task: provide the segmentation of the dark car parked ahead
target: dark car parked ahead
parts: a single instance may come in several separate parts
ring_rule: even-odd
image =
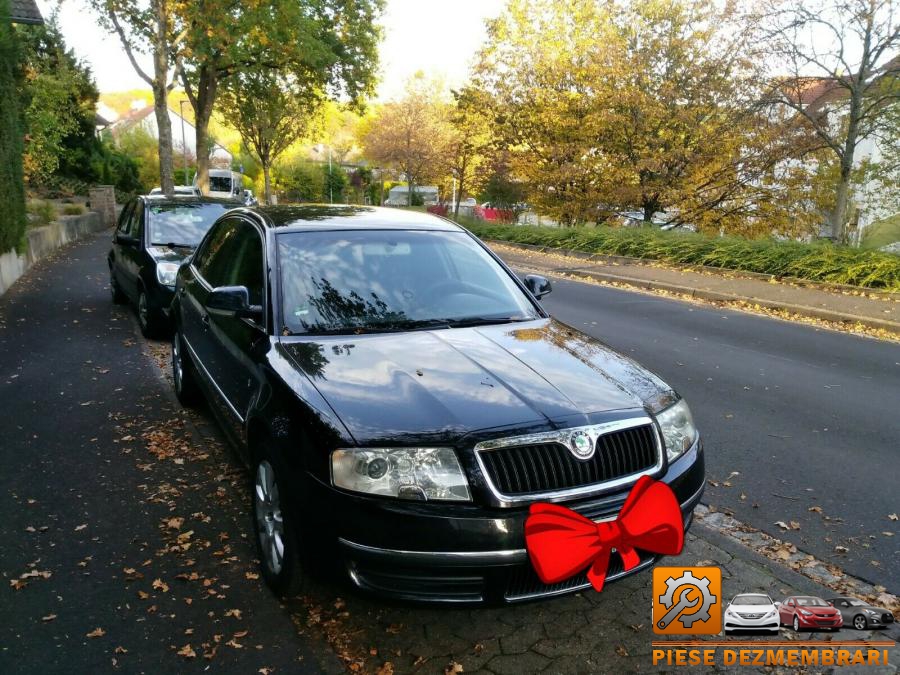
[[[114,302],[122,304],[130,301],[135,304],[141,331],[148,337],[159,335],[167,328],[169,307],[174,294],[175,275],[181,262],[192,253],[214,221],[227,210],[239,206],[240,202],[181,196],[173,198],[152,195],[137,197],[127,204],[121,213],[108,257],[111,293]]]
[[[827,601],[840,612],[843,618],[844,625],[851,626],[858,630],[886,627],[894,622],[894,617],[892,612],[884,608],[877,607],[853,597],[835,597]]]
[[[702,443],[685,402],[657,377],[600,342],[548,317],[536,299],[551,291],[547,279],[531,275],[521,281],[475,237],[452,222],[426,214],[370,207],[309,206],[234,210],[219,220],[177,276],[174,319],[173,366],[176,394],[187,404],[201,390],[252,471],[255,533],[264,576],[277,593],[295,592],[303,580],[302,560],[339,559],[342,574],[360,588],[402,599],[451,602],[518,601],[588,588],[586,572],[556,584],[542,584],[527,558],[523,527],[531,502],[559,502],[596,521],[616,517],[634,483],[645,474],[668,483],[676,494],[686,528],[704,487]],[[626,576],[620,556],[613,552],[606,579]],[[641,551],[637,571],[655,564],[657,556]]]

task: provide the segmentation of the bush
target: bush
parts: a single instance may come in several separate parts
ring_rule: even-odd
[[[23,133],[19,94],[17,90],[17,84],[20,74],[20,53],[14,31],[8,19],[10,3],[6,0],[0,0],[0,16],[5,17],[0,22],[0,103],[0,179],[0,253],[19,247],[26,225],[24,184],[22,160],[23,148]]]
[[[467,225],[477,235],[482,238],[576,250],[594,254],[618,255],[692,265],[701,265],[818,281],[900,291],[900,258],[890,254],[833,245],[827,242],[808,244],[775,241],[768,239],[750,240],[731,237],[711,237],[701,234],[666,232],[644,228],[558,228],[498,225],[470,221]]]
[[[32,225],[45,225],[54,221],[57,216],[56,208],[52,202],[44,200],[34,200],[28,203],[27,208],[28,213],[32,216]]]
[[[82,215],[85,211],[84,207],[79,204],[68,204],[63,207],[63,215],[71,216],[78,215]]]

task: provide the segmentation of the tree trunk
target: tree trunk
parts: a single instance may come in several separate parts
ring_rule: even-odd
[[[171,123],[168,111],[167,98],[168,90],[166,85],[168,77],[169,63],[169,49],[166,32],[167,22],[167,9],[165,0],[159,0],[156,4],[156,31],[153,53],[154,74],[153,83],[154,108],[158,130],[158,151],[160,175],[160,186],[164,194],[169,195],[174,194],[173,150]]]
[[[204,66],[200,69],[199,74],[196,95],[192,101],[195,113],[195,140],[197,164],[197,182],[202,194],[209,194],[209,160],[210,154],[207,147],[209,137],[208,130],[217,91],[218,79],[215,69]]]
[[[842,161],[841,173],[836,186],[835,199],[835,204],[830,216],[830,223],[831,236],[835,242],[839,242],[843,241],[844,235],[844,227],[847,217],[850,187],[850,167],[845,171]]]
[[[264,177],[264,203],[267,205],[271,204],[271,193],[270,170],[269,162],[261,160]]]

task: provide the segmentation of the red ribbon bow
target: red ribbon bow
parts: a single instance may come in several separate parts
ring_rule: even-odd
[[[666,555],[675,555],[682,551],[684,540],[684,530],[681,510],[676,497],[668,485],[644,476],[634,485],[616,520],[597,523],[565,507],[544,503],[532,504],[525,525],[525,537],[528,554],[539,577],[545,584],[557,583],[572,576],[590,564],[587,576],[595,590],[601,591],[606,577],[611,549],[616,549],[621,555],[626,572],[638,565],[641,559],[635,549]]]

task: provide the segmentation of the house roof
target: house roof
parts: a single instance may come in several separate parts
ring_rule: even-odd
[[[148,106],[130,111],[112,124],[111,127],[115,136],[126,133],[154,112],[154,106],[148,104]],[[233,154],[218,142],[214,143],[214,146],[231,156]],[[180,113],[169,107],[169,113],[181,119]],[[194,126],[190,120],[183,118],[185,123],[193,130]]]
[[[44,24],[43,18],[34,0],[10,0],[10,18],[13,23],[32,24]]]

